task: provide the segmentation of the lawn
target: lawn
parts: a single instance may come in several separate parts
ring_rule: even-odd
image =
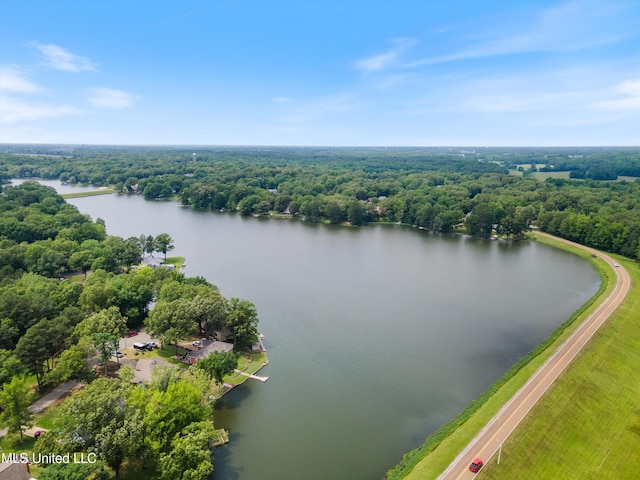
[[[168,257],[164,259],[163,264],[168,265],[173,265],[178,269],[183,265],[185,258],[180,256],[177,256],[173,257]]]
[[[409,454],[400,465],[388,474],[388,478],[435,479],[451,462],[458,454],[527,380],[535,371],[565,340],[597,306],[596,298],[601,294],[604,299],[614,287],[613,282],[609,282],[613,271],[599,258],[593,258],[587,253],[581,250],[541,236],[539,241],[565,249],[583,257],[594,264],[601,272],[603,283],[598,293],[556,331],[552,335],[547,341],[528,356],[530,360],[520,368],[516,367],[490,388],[457,417],[427,439],[425,444]]]
[[[172,364],[185,368],[187,368],[189,365],[181,361],[175,357],[176,351],[176,347],[172,345],[168,345],[162,349],[158,348],[151,351],[139,352],[130,347],[127,348],[122,351],[126,358],[130,358],[135,360],[142,359],[150,359],[155,357],[159,357]],[[177,347],[177,354],[180,355],[184,354],[186,350],[181,347]]]
[[[238,359],[238,365],[237,369],[248,374],[256,374],[262,367],[268,363],[267,357],[266,353],[260,353],[258,354],[254,353],[250,355],[250,360],[247,353],[242,353]],[[233,373],[235,374],[228,375],[223,378],[224,383],[228,383],[236,386],[242,383],[248,379],[247,375],[242,375],[238,373]]]
[[[640,276],[640,265],[619,257],[619,263],[624,266],[632,277],[632,290],[625,301],[525,419],[503,446],[500,466],[493,458],[477,478],[481,479],[538,479],[543,478],[566,479],[636,479],[640,470],[640,358],[640,294],[637,287]]]

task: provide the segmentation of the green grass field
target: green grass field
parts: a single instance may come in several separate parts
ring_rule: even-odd
[[[76,198],[92,196],[104,195],[116,193],[116,190],[112,188],[104,188],[104,189],[92,191],[72,193],[62,194],[61,196],[66,199],[72,198]]]
[[[556,179],[558,178],[565,179],[569,179],[570,171],[559,171],[557,172],[553,171],[550,172],[535,172],[531,173],[532,177],[540,181],[544,181],[548,178],[552,178]]]
[[[565,324],[565,328],[558,329],[551,337],[546,348],[540,347],[536,356],[520,369],[493,394],[476,400],[450,424],[443,426],[441,435],[444,439],[438,438],[438,432],[431,436],[423,446],[410,453],[401,464],[388,474],[388,478],[435,479],[468,443],[526,381],[531,375],[580,324],[597,306],[596,297],[601,294],[604,299],[613,288],[611,268],[598,258],[591,258],[590,255],[577,248],[567,246],[552,239],[540,237],[539,241],[568,250],[592,262],[600,271],[604,282],[598,294],[570,319]],[[481,403],[480,407],[469,416],[465,412],[474,410],[473,404]],[[629,308],[630,298],[621,308]],[[521,478],[517,476],[507,476],[503,478]],[[536,478],[563,478],[540,476]],[[446,430],[452,432],[445,435]],[[492,475],[484,478],[494,478]],[[507,451],[503,450],[503,457]]]

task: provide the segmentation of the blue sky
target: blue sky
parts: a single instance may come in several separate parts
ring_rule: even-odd
[[[3,0],[0,4],[0,142],[185,145],[268,145],[485,146],[640,145],[640,1],[437,1],[229,0],[191,1],[149,0],[109,1]]]

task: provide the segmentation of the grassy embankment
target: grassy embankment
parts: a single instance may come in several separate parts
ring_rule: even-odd
[[[603,281],[599,291],[569,319],[564,323],[542,344],[529,354],[521,359],[494,384],[455,418],[428,438],[422,446],[406,455],[402,462],[387,474],[389,479],[407,478],[414,479],[435,479],[468,443],[515,393],[526,381],[599,304],[597,300],[606,298],[614,287],[613,274],[610,267],[599,258],[593,258],[587,253],[581,250],[547,238],[538,238],[541,242],[562,248],[585,258],[597,267]]]
[[[61,196],[66,199],[72,198],[76,198],[94,196],[111,194],[116,193],[116,190],[112,188],[103,188],[103,189],[92,191],[82,192],[70,193],[62,194]]]

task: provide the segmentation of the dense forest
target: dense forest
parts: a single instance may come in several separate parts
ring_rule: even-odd
[[[117,478],[122,467],[147,469],[147,478],[206,478],[213,469],[210,442],[219,439],[212,421],[212,399],[220,395],[223,375],[234,369],[238,361],[234,353],[213,355],[192,367],[157,369],[146,388],[133,388],[130,382],[134,371],[122,366],[119,377],[114,374],[113,356],[126,333],[142,325],[164,345],[177,345],[179,341],[210,336],[214,331],[227,330],[238,353],[256,339],[258,318],[255,306],[247,300],[223,298],[216,287],[201,277],[187,277],[176,271],[163,268],[138,267],[144,255],[169,250],[173,240],[166,234],[125,239],[107,235],[104,224],[78,212],[51,188],[32,181],[4,188],[0,200],[0,426],[6,426],[22,442],[22,428],[33,424],[29,410],[32,383],[40,392],[73,378],[89,384],[66,400],[56,413],[55,435],[43,434],[35,444],[36,451],[45,454],[92,453],[99,461],[94,464],[56,464],[44,470],[39,479],[86,478],[97,472],[97,478]]]
[[[614,179],[640,175],[640,148],[396,148],[172,147],[96,147],[4,145],[0,158],[4,166],[0,171],[0,179],[19,177],[57,178],[65,182],[100,186],[113,185],[121,194],[140,194],[149,199],[174,198],[195,208],[239,212],[244,215],[289,215],[307,220],[362,225],[368,222],[399,222],[438,232],[460,231],[479,236],[519,237],[533,225],[547,232],[594,247],[636,259],[640,258],[640,182]],[[569,179],[550,178],[541,181],[526,174],[532,171],[567,171]],[[523,177],[508,173],[526,166]],[[13,220],[3,217],[3,227],[11,229]]]

